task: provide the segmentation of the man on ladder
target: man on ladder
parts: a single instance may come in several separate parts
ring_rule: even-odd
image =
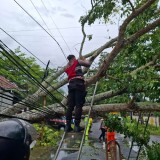
[[[75,125],[74,130],[75,132],[79,132],[83,130],[82,126],[81,128],[80,125],[81,117],[82,113],[82,109],[83,105],[85,102],[86,91],[85,88],[85,83],[83,75],[81,66],[89,67],[90,66],[90,62],[85,60],[82,56],[81,59],[79,59],[77,60],[74,55],[70,55],[67,57],[68,61],[69,61],[65,70],[68,76],[69,85],[68,86],[68,106],[66,114],[66,124],[67,122],[65,129],[66,132],[69,132],[73,130],[71,126],[72,114],[75,106]]]

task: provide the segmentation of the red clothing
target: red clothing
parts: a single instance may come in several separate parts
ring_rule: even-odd
[[[70,67],[69,65],[67,69],[66,67],[65,73],[66,72],[68,76],[68,80],[70,80],[75,77],[79,76],[83,77],[82,69],[80,64],[79,64],[78,60],[75,59],[72,65]]]
[[[82,111],[83,104],[85,103],[85,98],[86,94],[84,81],[83,78],[83,74],[81,66],[89,67],[90,66],[90,62],[85,61],[81,60],[76,60],[75,58],[70,60],[65,71],[67,73],[69,82],[68,89],[68,107],[66,113],[67,126],[71,128],[70,125],[70,124],[72,117],[72,113],[75,107],[75,126],[78,127],[81,119]],[[78,130],[80,131],[80,127]]]

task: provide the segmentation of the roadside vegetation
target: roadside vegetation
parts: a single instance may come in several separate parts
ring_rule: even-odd
[[[135,120],[131,120],[130,117],[123,118],[118,115],[107,115],[106,119],[105,120],[105,124],[109,129],[107,130],[111,131],[115,131],[121,134],[123,134],[126,136],[124,137],[132,138],[133,141],[137,143],[137,145],[142,146],[143,146],[146,148],[146,152],[142,153],[147,155],[148,160],[159,160],[160,156],[160,143],[154,142],[153,141],[151,145],[148,143],[150,139],[150,135],[153,135],[160,136],[160,127],[149,125],[148,124],[147,128],[145,124],[136,123],[138,122]]]
[[[36,129],[38,133],[37,147],[38,146],[51,146],[56,147],[57,145],[58,140],[62,139],[61,138],[61,132],[49,126],[43,124],[39,124],[37,123],[35,124],[34,125],[34,126]]]

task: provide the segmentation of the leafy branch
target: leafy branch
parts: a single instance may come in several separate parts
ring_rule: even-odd
[[[133,142],[135,142],[139,145],[147,145],[148,141],[149,143],[150,134],[148,130],[143,134],[144,129],[141,127],[137,127],[136,123],[132,122],[132,124],[129,119],[125,118],[121,119],[118,115],[108,115],[105,121],[105,125],[109,128],[109,131],[115,131],[119,133],[124,134],[126,138],[127,137],[132,138]]]

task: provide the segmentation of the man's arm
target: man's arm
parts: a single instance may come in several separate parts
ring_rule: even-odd
[[[87,67],[90,67],[91,64],[92,63],[86,60],[81,60],[79,59],[78,61],[80,65]]]

